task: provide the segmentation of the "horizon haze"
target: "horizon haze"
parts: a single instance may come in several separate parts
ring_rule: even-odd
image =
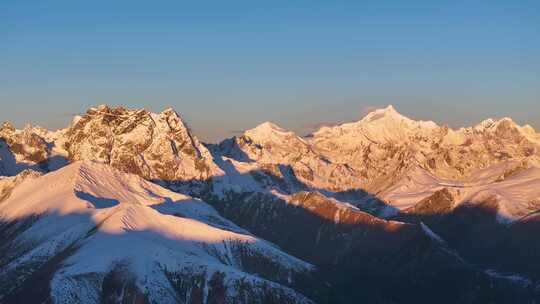
[[[529,124],[539,130],[540,76],[540,4],[536,1],[508,1],[450,2],[402,1],[383,3],[372,1],[334,3],[299,1],[293,3],[280,1],[264,4],[245,1],[200,4],[166,1],[158,4],[128,1],[77,3],[69,1],[17,2],[9,1],[1,5],[0,92],[0,121],[11,120],[19,127],[30,121],[51,129],[65,127],[72,115],[98,104],[121,105],[158,112],[170,106],[176,109],[203,140],[215,142],[267,120],[301,134],[310,133],[314,126],[359,120],[368,109],[392,104],[405,115],[417,119],[428,119],[455,127],[473,125],[486,118],[509,116],[521,124]]]

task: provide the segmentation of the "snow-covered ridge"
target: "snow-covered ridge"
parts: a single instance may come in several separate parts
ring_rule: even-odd
[[[475,125],[470,127],[464,127],[457,129],[451,129],[445,126],[439,125],[432,121],[417,121],[403,115],[396,110],[394,106],[388,105],[388,107],[376,109],[370,112],[358,121],[345,123],[332,126],[323,126],[314,132],[313,136],[321,135],[325,133],[342,132],[342,133],[363,127],[368,124],[375,124],[379,127],[386,128],[392,126],[396,126],[396,123],[400,124],[400,127],[420,130],[423,129],[434,131],[438,128],[443,128],[456,132],[467,132],[473,130],[480,132],[489,130],[493,131],[502,126],[519,129],[521,132],[534,136],[532,137],[540,138],[534,129],[528,124],[521,126],[516,123],[509,117],[505,117],[498,119],[490,118],[486,119]],[[399,132],[398,129],[393,131]]]
[[[420,132],[424,133],[433,131],[437,126],[433,121],[415,121],[398,113],[392,105],[387,106],[389,107],[374,110],[358,121],[329,127],[323,127],[313,133],[312,138],[329,137],[341,137],[342,141],[350,140],[356,137],[363,137],[368,140],[376,142],[385,141],[398,141],[405,140],[412,135],[410,132]]]
[[[101,284],[93,284],[92,274],[98,274],[98,281],[103,279],[108,272],[121,264],[135,277],[138,289],[145,290],[150,300],[161,302],[172,302],[177,291],[166,275],[176,274],[181,276],[185,273],[201,276],[207,283],[215,273],[223,273],[227,292],[227,298],[234,299],[237,283],[242,280],[256,290],[264,286],[270,286],[286,298],[293,298],[302,303],[310,301],[282,284],[291,283],[295,274],[312,270],[312,266],[280,251],[276,246],[255,237],[219,215],[214,209],[202,201],[164,189],[135,175],[123,173],[109,166],[92,162],[76,162],[63,168],[40,177],[24,181],[14,188],[10,196],[0,203],[0,220],[4,223],[33,220],[32,224],[14,239],[9,241],[21,248],[32,247],[29,251],[12,252],[11,262],[0,268],[0,279],[5,279],[34,263],[44,262],[73,246],[77,248],[64,262],[53,278],[51,296],[58,302],[80,301],[93,304],[92,297],[84,299],[86,294],[99,294]],[[269,264],[276,266],[276,274],[258,276],[250,273],[258,271],[243,265],[248,257],[260,265]]]
[[[11,166],[6,162],[1,162],[0,170],[13,173],[38,164],[27,160],[32,151],[38,151],[41,159],[54,154],[72,160],[89,160],[109,164],[123,171],[136,174],[146,179],[168,183],[214,180],[214,187],[221,193],[231,190],[237,192],[277,188],[288,193],[313,189],[331,194],[361,189],[373,194],[388,193],[419,168],[435,178],[459,183],[471,178],[482,169],[511,161],[540,162],[540,135],[529,126],[520,126],[507,117],[499,120],[488,119],[473,127],[454,130],[430,121],[416,121],[402,115],[392,106],[372,111],[359,121],[331,127],[323,127],[308,138],[303,138],[270,122],[265,122],[241,135],[225,141],[212,152],[191,131],[175,110],[169,108],[159,113],[151,113],[143,109],[112,108],[102,105],[89,109],[86,113],[75,119],[69,128],[54,133],[37,128],[20,131],[8,126],[1,128],[11,144],[4,144],[1,156],[21,145],[29,148],[15,154],[17,166]],[[418,196],[395,195],[391,202],[405,206]],[[364,198],[353,198],[348,202],[358,202]],[[63,164],[48,167],[55,169]],[[30,146],[26,142],[37,143]]]
[[[508,162],[477,171],[469,180],[455,180],[441,179],[420,168],[414,171],[379,195],[386,202],[400,210],[405,210],[412,207],[422,200],[445,188],[452,191],[454,200],[453,204],[455,208],[464,204],[472,205],[492,201],[496,204],[498,219],[501,223],[509,223],[520,219],[540,209],[540,168],[536,165],[528,165],[518,162]]]

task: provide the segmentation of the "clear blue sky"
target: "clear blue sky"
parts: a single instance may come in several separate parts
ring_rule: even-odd
[[[1,0],[0,5],[0,121],[11,120],[21,127],[27,121],[53,128],[65,127],[72,114],[83,111],[89,106],[104,103],[146,108],[155,112],[171,105],[188,121],[199,137],[211,141],[231,136],[238,131],[269,120],[304,134],[319,123],[357,120],[366,107],[392,104],[402,113],[414,118],[430,119],[453,126],[469,125],[488,117],[510,116],[521,123],[529,123],[540,130],[540,1],[201,1],[31,1]]]

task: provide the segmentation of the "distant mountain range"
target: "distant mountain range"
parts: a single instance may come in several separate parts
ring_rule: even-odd
[[[486,120],[475,126],[456,130],[428,121],[416,121],[400,115],[392,106],[372,111],[359,121],[320,129],[303,138],[268,121],[218,144],[201,143],[173,108],[155,114],[142,109],[111,108],[102,104],[75,118],[67,128],[55,131],[29,125],[19,131],[7,122],[0,127],[0,303],[539,303],[540,294],[540,134],[528,125],[520,126],[508,118]]]

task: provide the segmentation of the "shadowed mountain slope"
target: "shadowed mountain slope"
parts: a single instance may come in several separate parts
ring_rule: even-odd
[[[0,294],[2,303],[40,302],[71,303],[123,302],[132,301],[143,303],[208,302],[212,297],[215,303],[234,302],[247,297],[257,302],[311,303],[310,299],[291,288],[297,284],[305,284],[314,268],[309,264],[280,251],[276,246],[255,237],[219,215],[214,209],[202,201],[169,191],[136,176],[123,173],[108,166],[86,162],[76,162],[57,171],[32,179],[28,178],[17,186],[0,203],[1,229]]]

